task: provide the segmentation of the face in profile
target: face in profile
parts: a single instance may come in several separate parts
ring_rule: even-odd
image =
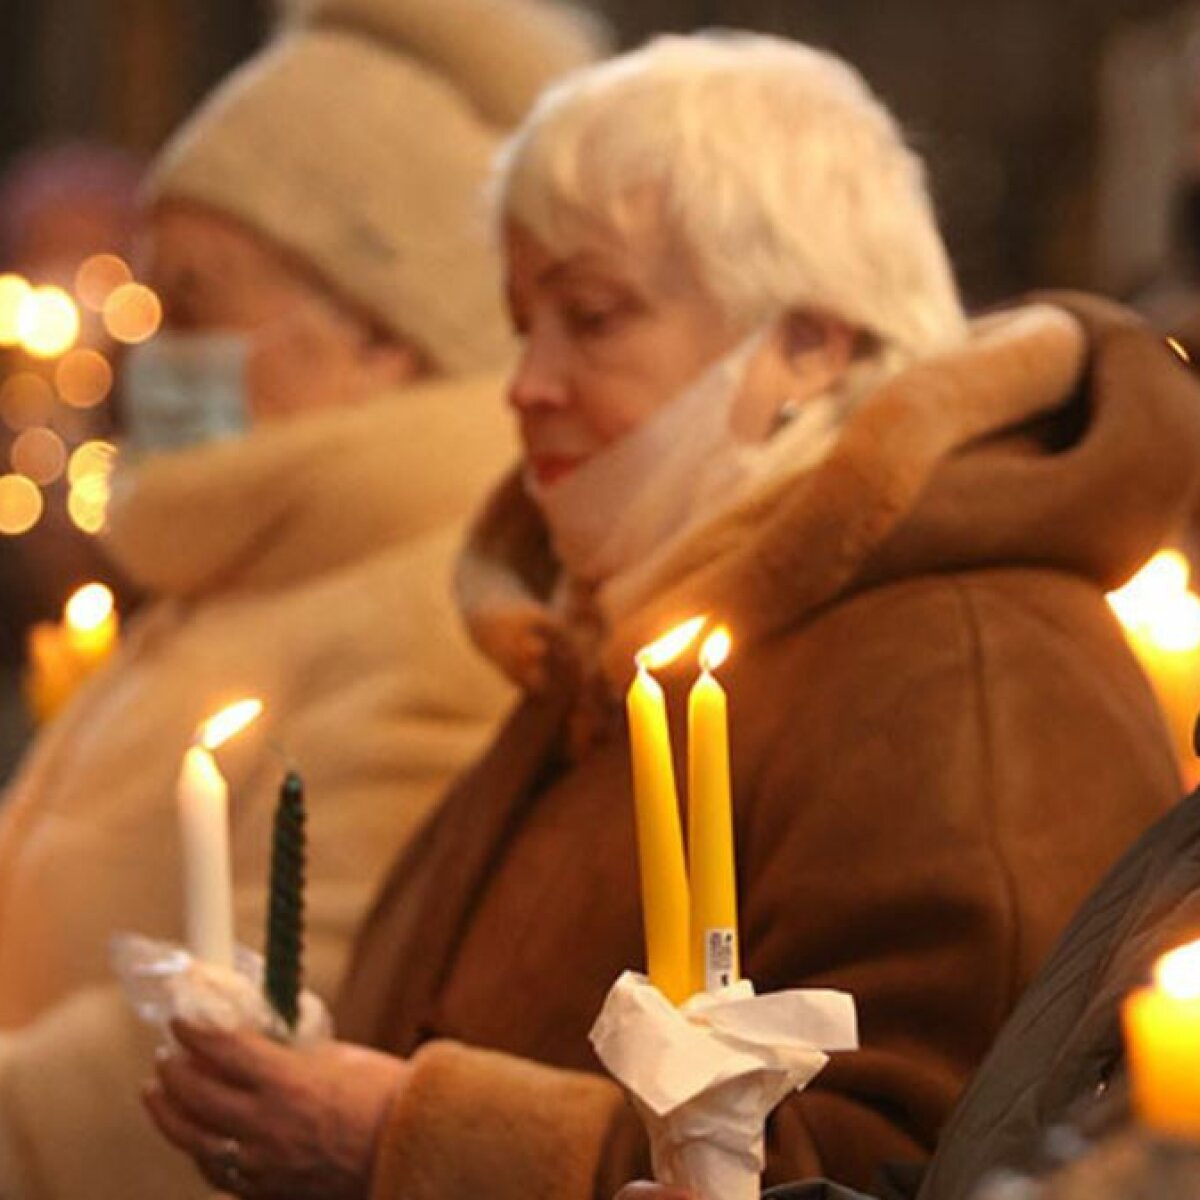
[[[517,416],[529,470],[540,485],[552,485],[601,450],[639,427],[649,416],[681,394],[707,367],[736,347],[753,330],[732,318],[701,281],[689,258],[654,216],[644,215],[621,233],[598,233],[565,252],[554,252],[523,226],[510,221],[504,231],[505,283],[511,320],[524,348],[509,388],[509,401]],[[733,407],[731,436],[751,440],[767,437],[784,405],[801,403],[832,386],[849,365],[854,336],[845,324],[816,314],[788,313],[771,322],[748,365]]]
[[[510,385],[509,400],[517,416],[529,468],[540,484],[552,484],[597,452],[638,427],[650,414],[674,397],[706,367],[734,344],[738,332],[655,222],[650,218],[624,236],[598,236],[566,253],[554,253],[520,225],[509,223],[504,234],[505,289],[512,322],[524,348]]]

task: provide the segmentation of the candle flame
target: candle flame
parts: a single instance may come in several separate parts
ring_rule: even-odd
[[[196,740],[205,750],[213,751],[251,724],[261,713],[264,707],[262,701],[256,698],[248,698],[231,704],[203,722],[199,729]]]
[[[724,663],[728,657],[732,646],[731,635],[726,627],[720,626],[709,635],[702,645],[699,656],[701,665],[704,670],[710,672],[714,671]]]
[[[697,616],[677,626],[661,638],[638,651],[634,659],[640,668],[652,670],[666,666],[681,654],[694,640],[707,620],[706,616]]]
[[[98,629],[109,619],[114,609],[114,597],[110,589],[101,583],[92,583],[83,586],[73,593],[64,607],[64,619],[71,628],[81,632],[86,632]]]
[[[1191,364],[1192,360],[1191,356],[1186,347],[1176,338],[1172,336],[1164,338],[1167,345],[1183,362]]]
[[[1186,652],[1200,647],[1200,598],[1188,588],[1190,569],[1184,556],[1176,550],[1164,550],[1155,555],[1125,586],[1108,594],[1108,602],[1127,630],[1140,633],[1154,645],[1163,651]]]
[[[1171,951],[1158,960],[1154,968],[1155,981],[1159,989],[1177,1000],[1200,1000],[1200,941],[1195,941]]]

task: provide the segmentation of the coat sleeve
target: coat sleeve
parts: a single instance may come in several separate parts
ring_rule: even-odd
[[[140,1106],[140,1083],[152,1073],[153,1033],[137,1021],[116,986],[100,986],[77,992],[26,1027],[0,1035],[0,1195],[6,1200],[74,1200],[83,1195],[95,1200],[121,1200],[135,1196],[168,1196],[175,1200],[199,1200],[210,1192],[194,1166],[160,1137]]]
[[[1167,807],[1175,797],[1173,772],[1153,703],[1100,597],[1082,582],[1041,572],[1006,572],[915,583],[859,598],[831,617],[797,666],[809,685],[780,725],[739,828],[746,972],[762,991],[798,986],[837,986],[856,997],[861,1049],[834,1058],[808,1090],[782,1104],[768,1124],[768,1184],[820,1175],[867,1189],[880,1163],[927,1158],[948,1114],[1012,1007],[1084,896],[1129,843]]]
[[[600,1076],[548,1067],[511,1056],[441,1040],[424,1046],[412,1059],[412,1074],[385,1118],[377,1152],[371,1200],[514,1200],[562,1200],[593,1195],[609,1134],[626,1110],[620,1089]]]

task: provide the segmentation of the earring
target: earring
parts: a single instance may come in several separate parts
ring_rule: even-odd
[[[786,399],[777,411],[771,433],[777,432],[792,422],[799,415],[803,402],[794,398]]]

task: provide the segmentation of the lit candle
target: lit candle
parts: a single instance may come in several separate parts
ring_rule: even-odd
[[[234,962],[234,937],[232,903],[232,884],[228,831],[228,803],[226,783],[209,751],[204,746],[194,745],[187,750],[179,780],[178,799],[183,851],[183,870],[187,945],[196,958],[231,969]]]
[[[230,859],[227,785],[211,752],[254,720],[263,709],[260,700],[246,700],[230,706],[203,724],[194,743],[186,751],[177,789],[182,851],[186,937],[190,951],[198,959],[229,968],[234,967],[234,936],[232,881]]]
[[[674,1003],[681,1003],[689,993],[689,899],[680,820],[664,692],[649,671],[665,665],[682,652],[698,633],[705,618],[695,618],[637,654],[637,673],[627,696],[642,905],[648,975],[657,988]]]
[[[78,589],[65,604],[61,623],[41,622],[30,628],[28,639],[28,668],[25,683],[26,696],[31,711],[39,724],[49,720],[63,708],[78,688],[107,661],[116,645],[118,624],[112,592],[104,585],[92,583]]]
[[[1192,734],[1200,704],[1200,598],[1189,587],[1190,568],[1184,556],[1175,550],[1160,551],[1122,588],[1108,595],[1109,603],[1119,617],[1131,646],[1152,684],[1172,738],[1180,768],[1189,785],[1200,782],[1192,749]]]
[[[1156,965],[1154,986],[1137,990],[1124,1001],[1123,1018],[1134,1105],[1140,1120],[1149,1127],[1170,1134],[1193,1138],[1200,1137],[1200,940],[1166,954]]]
[[[100,583],[92,583],[78,589],[67,602],[64,608],[64,624],[68,643],[83,664],[94,669],[108,659],[115,645],[117,633],[117,620],[113,595],[110,589]]]
[[[726,658],[731,645],[728,631],[721,627],[708,637],[701,648],[701,674],[690,693],[688,711],[688,833],[691,909],[691,991],[716,991],[735,982],[739,974],[735,869],[726,694],[712,673]]]
[[[302,984],[303,922],[305,851],[305,813],[303,784],[299,775],[289,769],[282,786],[275,818],[271,865],[264,987],[268,1000],[290,1029],[295,1029],[299,1013],[299,997]]]

